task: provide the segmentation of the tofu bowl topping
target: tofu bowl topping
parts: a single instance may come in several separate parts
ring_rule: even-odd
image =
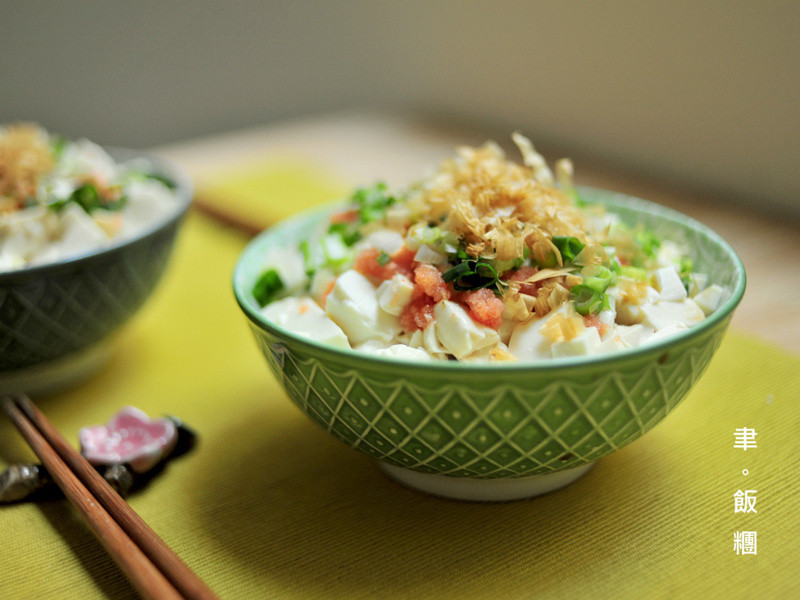
[[[464,500],[512,500],[552,491],[582,477],[598,459],[638,439],[664,419],[699,380],[720,342],[745,289],[745,271],[731,246],[703,224],[666,207],[618,193],[572,185],[571,163],[559,160],[552,171],[526,138],[514,136],[522,155],[522,165],[509,161],[496,144],[462,149],[426,179],[397,192],[381,184],[356,190],[349,198],[288,219],[254,238],[241,254],[232,277],[235,296],[269,368],[294,404],[329,434],[374,459],[391,478],[428,493]]]
[[[630,226],[600,204],[590,204],[571,183],[571,163],[559,160],[554,175],[526,137],[514,134],[525,164],[512,163],[495,143],[478,148],[463,148],[428,178],[396,193],[382,184],[356,190],[343,209],[333,213],[314,234],[291,248],[280,248],[264,256],[264,267],[252,290],[265,318],[295,333],[342,348],[413,360],[451,360],[488,362],[548,360],[554,358],[608,354],[658,341],[700,323],[730,296],[731,290],[709,280],[708,274],[695,270],[687,248],[673,240],[662,238],[641,224]]]
[[[173,213],[180,205],[175,183],[155,173],[147,162],[140,159],[118,163],[101,147],[85,139],[72,141],[56,136],[33,124],[0,125],[0,272],[56,262],[100,249],[120,240],[129,239]]]

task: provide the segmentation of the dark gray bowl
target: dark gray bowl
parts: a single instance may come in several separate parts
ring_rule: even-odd
[[[179,200],[178,207],[164,220],[144,230],[136,238],[128,238],[101,249],[53,263],[0,273],[0,388],[17,387],[8,383],[25,380],[25,372],[35,377],[46,372],[48,367],[68,364],[98,345],[135,313],[150,295],[164,272],[178,228],[191,203],[192,185],[186,176],[165,160],[145,153],[111,148],[109,152],[117,162],[143,157],[150,162],[156,173],[174,182]]]

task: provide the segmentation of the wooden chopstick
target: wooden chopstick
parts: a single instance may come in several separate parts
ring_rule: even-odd
[[[90,526],[97,537],[139,592],[149,600],[219,600],[217,595],[199,578],[133,510],[98,473],[66,440],[25,395],[4,396],[0,401],[2,408],[22,434],[66,496]]]
[[[250,221],[231,212],[225,210],[199,196],[195,195],[191,204],[195,210],[216,221],[226,226],[230,227],[239,231],[251,238],[254,237],[268,226],[267,224],[260,224]]]

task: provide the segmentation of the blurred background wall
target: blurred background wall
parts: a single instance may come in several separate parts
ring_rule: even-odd
[[[560,148],[574,157],[586,157],[639,170],[651,176],[712,191],[729,200],[796,217],[800,215],[800,4],[796,1],[725,2],[579,1],[550,2],[476,1],[308,1],[214,2],[210,0],[146,2],[31,2],[0,0],[0,121],[35,120],[64,135],[88,137],[105,144],[144,147],[315,113],[350,108],[405,111],[505,134],[519,128],[540,144]]]

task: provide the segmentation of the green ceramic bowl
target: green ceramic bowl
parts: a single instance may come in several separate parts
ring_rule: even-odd
[[[0,391],[47,391],[77,382],[101,365],[108,353],[104,343],[144,302],[154,289],[166,266],[178,227],[191,202],[192,186],[187,177],[163,159],[143,153],[112,148],[109,152],[117,161],[146,158],[158,173],[175,183],[179,201],[175,210],[164,220],[144,230],[136,237],[126,239],[99,250],[53,263],[0,273]]]
[[[295,405],[333,436],[374,458],[389,475],[417,489],[448,497],[475,500],[504,500],[526,497],[556,489],[580,477],[598,459],[636,440],[667,416],[700,378],[721,340],[745,287],[745,271],[739,258],[724,240],[700,223],[677,212],[644,200],[586,187],[580,191],[589,202],[601,202],[631,225],[642,222],[663,238],[685,244],[698,271],[711,274],[714,281],[730,291],[725,303],[702,323],[670,339],[611,355],[557,359],[536,363],[496,363],[488,364],[407,362],[336,349],[297,336],[264,319],[250,291],[263,266],[263,257],[268,248],[295,243],[331,212],[330,206],[292,218],[254,238],[242,254],[234,274],[234,292],[269,366]]]

